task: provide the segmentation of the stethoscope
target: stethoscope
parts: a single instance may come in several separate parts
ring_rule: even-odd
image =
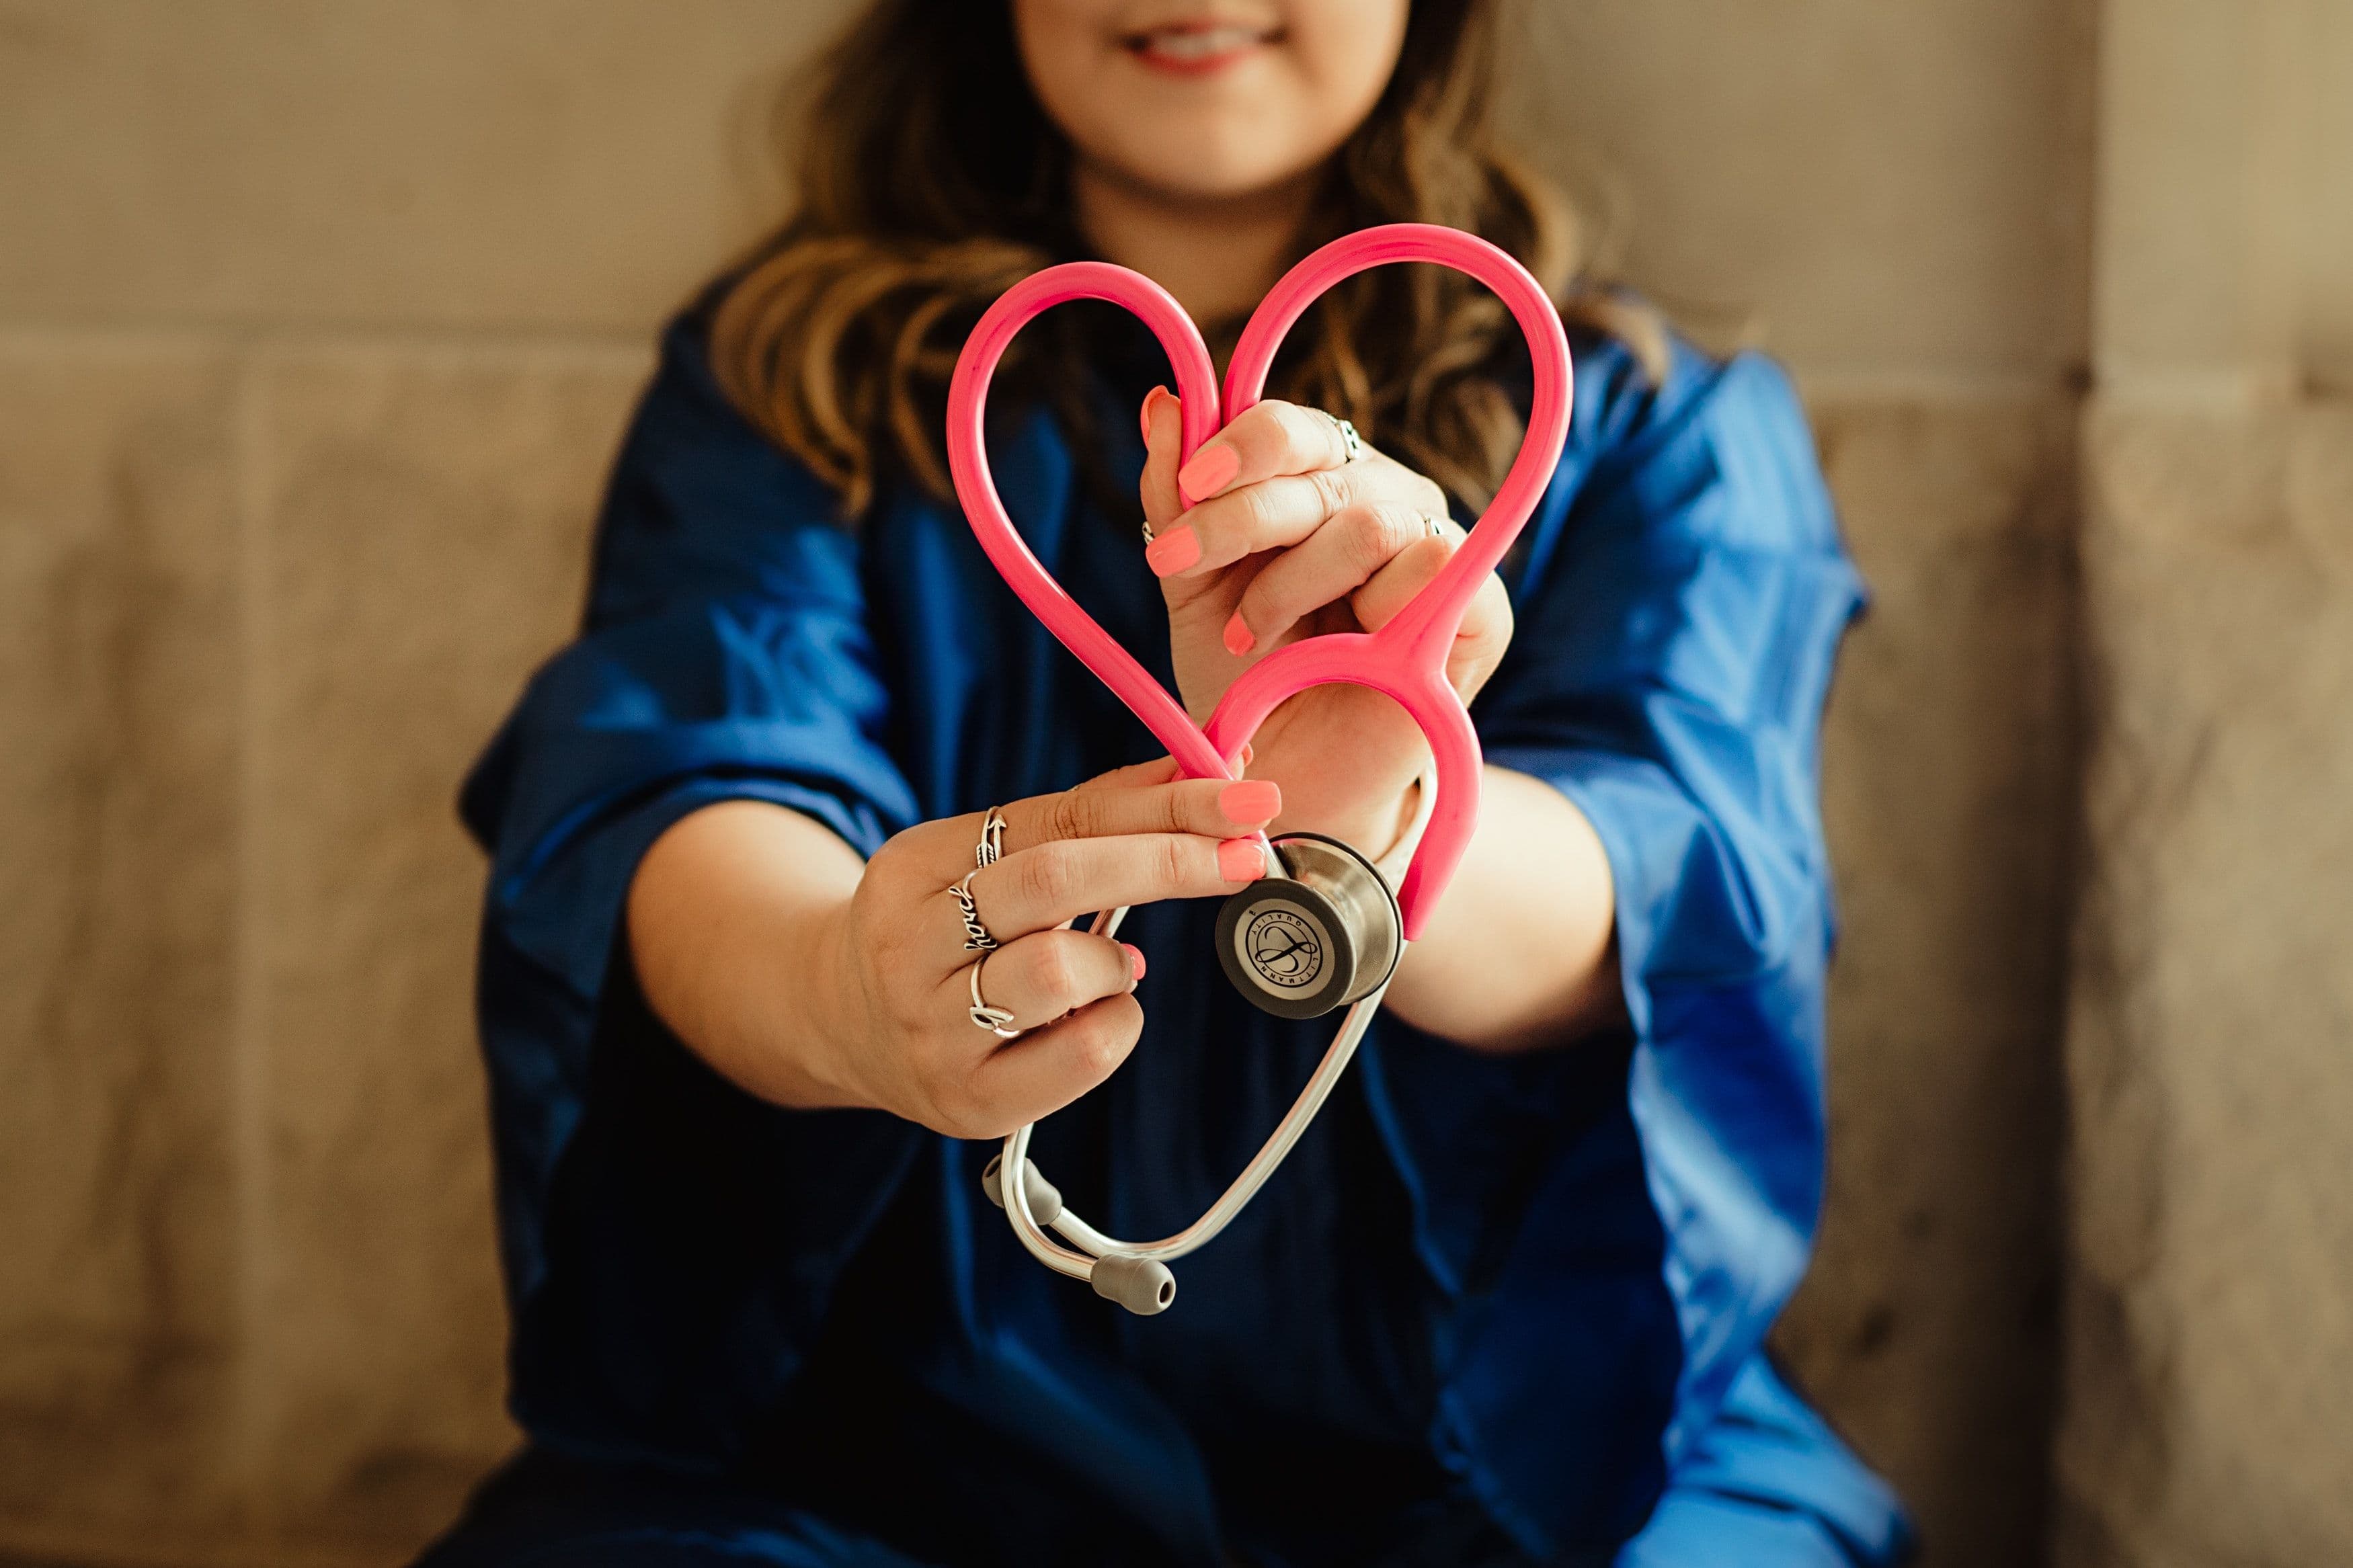
[[[1352,683],[1388,695],[1412,719],[1431,751],[1415,821],[1398,847],[1408,863],[1394,889],[1383,868],[1339,839],[1303,832],[1259,841],[1278,870],[1229,899],[1217,922],[1217,952],[1227,975],[1255,1005],[1283,1017],[1310,1018],[1346,1005],[1343,1025],[1290,1110],[1238,1177],[1196,1222],[1166,1238],[1139,1244],[1105,1236],[1069,1209],[1027,1153],[1035,1124],[1012,1131],[983,1176],[986,1188],[1034,1258],[1138,1314],[1155,1314],[1174,1301],[1175,1279],[1166,1264],[1212,1241],[1254,1196],[1297,1142],[1345,1069],[1377,1010],[1397,964],[1458,867],[1475,828],[1483,762],[1473,725],[1446,675],[1446,657],[1472,598],[1540,501],[1567,437],[1574,390],[1569,352],[1558,311],[1534,278],[1506,252],[1474,236],[1433,225],[1398,224],[1362,230],[1318,248],[1279,280],[1244,327],[1219,397],[1210,356],[1195,322],[1168,293],[1141,274],[1106,262],[1074,262],[1049,268],[1013,286],[985,312],[961,352],[948,395],[947,449],[954,487],[980,545],[1018,596],[1148,728],[1188,777],[1240,777],[1244,746],[1279,703],[1318,684]],[[1436,262],[1484,282],[1508,308],[1529,342],[1534,378],[1526,437],[1501,488],[1454,557],[1404,610],[1377,632],[1320,634],[1275,649],[1233,681],[1205,728],[1058,584],[1018,532],[990,478],[982,429],[987,391],[1002,353],[1020,328],[1050,306],[1087,298],[1122,305],[1150,327],[1171,362],[1182,408],[1180,461],[1261,397],[1274,354],[1295,321],[1329,287],[1368,268],[1394,262]],[[1089,930],[1114,935],[1125,908],[1099,912]]]

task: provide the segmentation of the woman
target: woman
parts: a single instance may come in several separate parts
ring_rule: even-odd
[[[798,215],[676,323],[611,482],[583,637],[541,672],[467,786],[467,819],[495,857],[480,965],[514,1327],[512,1405],[532,1446],[488,1485],[430,1563],[1808,1564],[1894,1560],[1905,1534],[1893,1500],[1775,1377],[1758,1347],[1803,1266],[1820,1190],[1821,992],[1831,914],[1815,799],[1815,729],[1836,643],[1859,598],[1791,393],[1763,361],[1709,363],[1579,276],[1549,193],[1491,146],[1483,118],[1496,23],[1485,0],[879,0],[836,51],[806,140]],[[1489,770],[1479,834],[1345,1085],[1265,1194],[1184,1268],[1184,1299],[1163,1317],[1134,1318],[1028,1259],[980,1185],[992,1141],[1024,1121],[1074,1205],[1122,1234],[1163,1234],[1197,1215],[1266,1135],[1329,1032],[1254,1012],[1216,973],[1208,902],[1262,873],[1252,831],[1322,830],[1380,855],[1413,816],[1422,743],[1386,700],[1334,688],[1296,698],[1259,733],[1245,783],[1179,782],[1142,728],[1023,611],[982,558],[941,479],[942,392],[963,334],[1001,289],[1050,260],[1093,254],[1144,270],[1224,334],[1303,249],[1338,232],[1397,218],[1450,223],[1512,249],[1558,292],[1578,355],[1577,422],[1546,500],[1464,625],[1449,668],[1481,728]],[[1447,561],[1519,443],[1525,350],[1483,290],[1426,268],[1388,268],[1334,293],[1300,326],[1269,400],[1177,466],[1177,408],[1152,340],[1115,310],[1071,306],[1027,332],[996,396],[991,460],[1008,507],[1051,570],[1202,717],[1250,660],[1311,632],[1381,624]],[[1000,944],[976,976],[1017,1037],[976,1026],[958,883],[992,805],[1005,808],[1004,858],[973,876],[971,913]],[[1121,944],[1060,923],[1120,903],[1138,906]]]

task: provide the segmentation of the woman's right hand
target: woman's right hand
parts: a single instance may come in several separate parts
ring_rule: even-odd
[[[691,1047],[744,1087],[788,1105],[879,1108],[956,1138],[995,1138],[1061,1108],[1106,1079],[1137,1042],[1144,1015],[1133,994],[1145,966],[1138,949],[1062,924],[1113,907],[1230,893],[1265,871],[1252,834],[1280,813],[1280,793],[1270,781],[1181,780],[1166,759],[1106,774],[1068,791],[1008,804],[1001,859],[975,872],[981,814],[926,822],[893,837],[861,868],[845,900],[839,840],[808,818],[756,802],[723,803],[681,821],[645,857],[630,896],[631,945],[649,1002]],[[985,1002],[1010,1013],[1019,1037],[1004,1040],[973,1021],[969,970],[980,959]],[[967,951],[959,904],[949,889],[966,875],[980,921],[1000,946],[987,953]]]

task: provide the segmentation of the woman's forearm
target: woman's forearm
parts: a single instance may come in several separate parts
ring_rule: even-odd
[[[749,1092],[785,1106],[810,1109],[859,1103],[826,1064],[829,997],[834,977],[829,944],[860,883],[864,863],[835,833],[807,816],[768,803],[739,799],[707,806],[681,819],[660,837],[642,859],[628,898],[628,936],[641,989],[656,1015],[714,1068]]]
[[[1417,1026],[1475,1049],[1512,1053],[1565,1042],[1623,1016],[1623,1002],[1614,963],[1614,887],[1607,857],[1589,823],[1559,790],[1526,774],[1491,765],[1485,768],[1479,825],[1464,858],[1420,937],[1408,951],[1388,994],[1386,1005]]]

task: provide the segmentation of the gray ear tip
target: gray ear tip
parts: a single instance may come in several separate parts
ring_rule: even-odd
[[[1062,1200],[1059,1191],[1043,1175],[1033,1161],[1024,1158],[1025,1187],[1032,1216],[1039,1226],[1052,1226],[1062,1215]],[[997,1180],[1001,1164],[1001,1154],[991,1159],[982,1173],[982,1185],[989,1202],[1001,1209],[1006,1205]]]
[[[1099,1258],[1090,1273],[1090,1283],[1097,1294],[1119,1304],[1135,1315],[1147,1316],[1158,1314],[1172,1303],[1176,1290],[1173,1273],[1158,1260],[1120,1253]]]

